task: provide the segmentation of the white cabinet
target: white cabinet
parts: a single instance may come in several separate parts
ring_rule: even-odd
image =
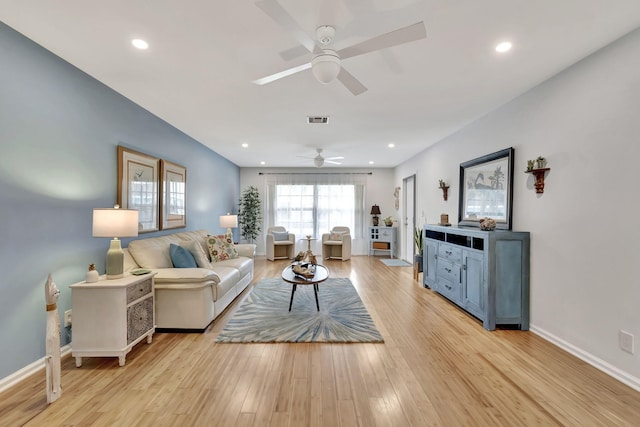
[[[146,338],[148,344],[152,343],[152,336],[155,331],[154,282],[155,272],[139,276],[127,275],[120,279],[107,280],[103,275],[98,282],[92,283],[81,282],[71,285],[72,295],[72,355],[76,360],[76,367],[82,366],[82,357],[118,357],[120,366],[124,366],[126,354],[138,343]]]
[[[397,227],[381,227],[373,226],[369,228],[369,255],[375,255],[375,251],[386,252],[392,258],[396,257],[397,235]]]

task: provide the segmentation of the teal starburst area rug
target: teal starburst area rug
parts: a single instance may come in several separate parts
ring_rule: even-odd
[[[321,311],[317,311],[315,299],[312,285],[299,285],[295,293],[291,311],[288,311],[291,294],[292,285],[279,278],[261,280],[248,295],[217,337],[218,343],[292,342],[338,342],[342,343],[383,342],[383,339],[349,278],[331,278],[319,284],[318,298]]]

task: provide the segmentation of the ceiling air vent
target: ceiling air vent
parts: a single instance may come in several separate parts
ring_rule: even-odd
[[[328,116],[308,116],[307,119],[308,124],[326,124],[328,121]]]

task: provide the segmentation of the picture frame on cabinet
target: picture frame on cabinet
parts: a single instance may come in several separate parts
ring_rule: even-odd
[[[121,146],[117,146],[118,168],[117,202],[120,207],[126,209],[136,209],[139,213],[139,222],[138,233],[145,233],[159,230],[159,173],[160,159]]]
[[[458,220],[458,225],[463,226],[480,227],[480,220],[487,217],[496,220],[496,228],[500,229],[511,230],[512,222],[514,149],[510,147],[460,164],[460,182]]]
[[[161,229],[170,229],[186,227],[186,176],[187,171],[185,167],[165,160],[161,160],[162,191],[161,192]]]

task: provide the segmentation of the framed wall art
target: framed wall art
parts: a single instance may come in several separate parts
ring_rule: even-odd
[[[161,225],[162,229],[168,229],[186,227],[186,168],[180,165],[165,160],[161,160],[161,173],[162,181],[161,204]]]
[[[117,149],[118,157],[118,177],[117,202],[122,208],[139,210],[139,233],[145,233],[159,230],[159,188],[158,184],[160,160],[156,158],[118,145]]]
[[[487,217],[496,221],[496,228],[510,230],[512,225],[512,209],[514,148],[508,148],[503,150],[465,162],[460,165],[460,180],[458,225],[480,227],[480,220]]]

